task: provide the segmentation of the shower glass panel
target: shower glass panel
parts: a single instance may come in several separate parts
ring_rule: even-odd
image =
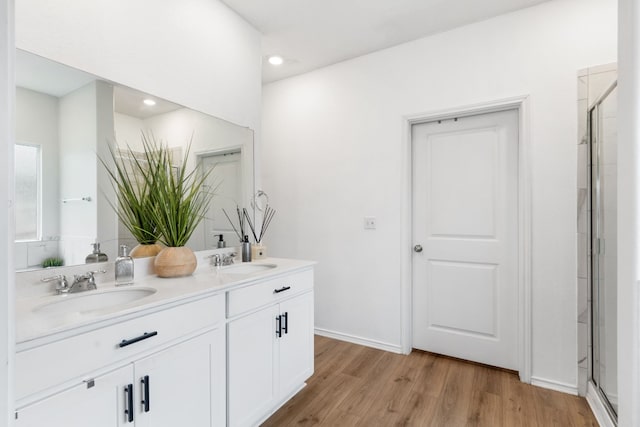
[[[617,123],[617,86],[615,82],[594,104],[589,112],[591,155],[591,185],[592,191],[591,214],[592,294],[592,379],[611,414],[615,420],[618,408],[617,389]]]

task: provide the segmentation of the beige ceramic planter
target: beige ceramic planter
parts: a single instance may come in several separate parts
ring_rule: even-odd
[[[163,246],[157,243],[153,244],[139,244],[132,249],[129,255],[133,258],[143,258],[156,256],[163,248]]]
[[[157,255],[154,262],[154,267],[156,275],[160,277],[168,278],[186,276],[190,275],[194,272],[197,265],[197,260],[195,255],[191,249],[187,247],[165,247]]]

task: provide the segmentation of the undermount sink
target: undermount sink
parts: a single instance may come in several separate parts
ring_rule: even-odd
[[[122,288],[124,289],[97,290],[55,297],[55,300],[40,305],[34,308],[33,311],[40,314],[56,314],[80,312],[80,313],[106,309],[125,304],[141,299],[154,294],[156,290],[152,288]]]
[[[244,263],[240,264],[236,264],[222,268],[225,273],[236,274],[250,274],[254,273],[261,272],[275,268],[278,265],[272,264],[258,264]]]

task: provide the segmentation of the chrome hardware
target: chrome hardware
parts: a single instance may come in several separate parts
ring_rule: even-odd
[[[235,252],[231,252],[222,255],[222,265],[225,266],[234,264],[234,260],[237,254]]]
[[[418,253],[422,252],[423,251],[423,247],[419,244],[414,246],[414,251]]]
[[[212,254],[206,258],[212,259],[211,264],[216,267],[222,266],[226,266],[234,264],[234,260],[237,255],[234,251],[221,254]]]
[[[63,275],[55,275],[57,276],[53,276],[41,279],[42,282],[46,282],[57,281],[56,286],[56,292],[57,294],[61,294],[69,292],[70,288],[68,284],[68,282],[65,276]]]
[[[209,257],[212,261],[213,266],[217,267],[222,265],[222,260],[220,254],[214,254]]]
[[[72,284],[68,289],[68,293],[72,293],[85,291],[92,290],[97,290],[94,274],[106,273],[106,270],[96,270],[94,271],[89,271],[84,274],[80,275],[74,275],[74,280]]]

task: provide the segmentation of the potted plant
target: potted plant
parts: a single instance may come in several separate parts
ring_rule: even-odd
[[[165,246],[155,258],[154,265],[156,274],[161,277],[177,277],[192,274],[196,267],[197,261],[192,250],[185,245],[204,216],[209,207],[213,193],[206,190],[205,183],[210,171],[199,173],[197,168],[187,172],[187,164],[191,143],[188,146],[181,162],[178,166],[174,165],[172,152],[161,145],[152,143],[145,147],[146,156],[151,166],[147,172],[154,175],[147,178],[154,181],[153,187],[154,207],[151,215],[156,226],[158,239]]]
[[[158,230],[156,225],[154,211],[156,203],[156,182],[154,178],[157,168],[151,161],[149,150],[154,148],[157,144],[148,138],[143,132],[141,136],[145,152],[141,155],[127,146],[126,150],[121,150],[110,145],[109,149],[113,168],[104,160],[100,159],[108,174],[116,195],[116,203],[110,203],[123,225],[139,243],[131,252],[130,256],[137,258],[156,256],[163,247],[157,243],[158,237]]]

